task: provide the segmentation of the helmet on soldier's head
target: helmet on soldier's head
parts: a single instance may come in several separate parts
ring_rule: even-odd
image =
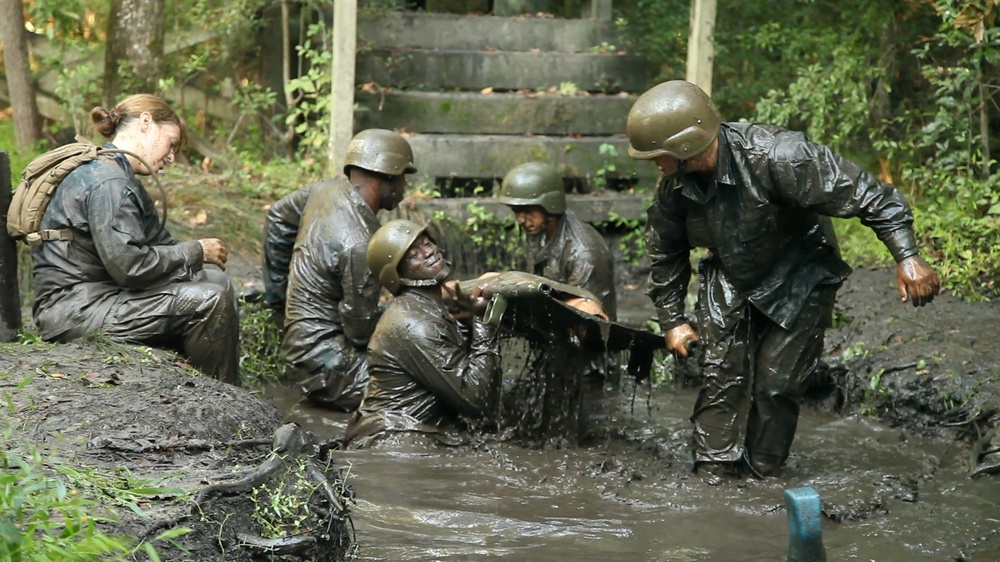
[[[378,229],[369,241],[366,257],[370,269],[379,279],[382,285],[394,295],[398,294],[401,285],[402,285],[398,270],[399,263],[415,240],[426,231],[427,228],[409,220],[398,219],[390,221]]]
[[[350,141],[345,157],[343,171],[348,176],[348,167],[352,166],[387,175],[394,176],[417,172],[413,159],[412,148],[406,139],[394,131],[383,129],[366,129],[356,134]]]
[[[674,80],[658,84],[641,95],[631,108],[627,118],[626,131],[630,143],[628,152],[633,159],[648,160],[667,154],[679,160],[687,160],[706,150],[717,136],[721,121],[720,115],[710,97],[697,85],[681,80]]]
[[[540,162],[529,162],[518,166],[509,171],[503,180],[498,197],[499,201],[510,206],[524,206],[537,205],[543,207],[548,214],[556,215],[565,213],[566,209],[565,190],[562,177],[551,165]]]

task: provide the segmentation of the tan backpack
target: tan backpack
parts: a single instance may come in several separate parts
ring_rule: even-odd
[[[20,181],[13,195],[7,218],[7,233],[16,240],[22,240],[31,245],[35,245],[45,240],[72,238],[72,231],[67,229],[39,231],[40,223],[54,192],[64,178],[74,169],[99,157],[105,150],[98,146],[90,143],[77,142],[68,144],[44,153],[33,159],[23,170]]]
[[[40,224],[53,194],[63,180],[71,171],[84,164],[101,157],[112,158],[114,153],[122,153],[131,155],[142,161],[136,154],[120,149],[105,148],[88,142],[77,142],[64,145],[37,156],[24,169],[8,210],[7,223],[7,231],[10,237],[33,246],[49,240],[68,240],[74,238],[72,229],[48,230],[39,230]],[[164,213],[160,228],[164,227],[166,212],[164,196]],[[154,177],[155,182],[159,185],[159,181]]]

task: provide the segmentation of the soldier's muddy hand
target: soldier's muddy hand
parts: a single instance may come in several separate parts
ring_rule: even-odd
[[[667,349],[676,356],[685,358],[690,355],[689,349],[693,349],[694,342],[700,342],[700,338],[690,324],[685,323],[668,330],[665,335],[665,341]]]
[[[897,281],[899,293],[902,302],[910,301],[914,307],[918,307],[930,303],[940,290],[940,283],[938,275],[932,267],[918,255],[915,255],[904,259],[897,264]]]
[[[482,316],[490,299],[484,294],[485,286],[481,285],[475,287],[467,296],[462,292],[458,281],[448,281],[443,284],[442,288],[447,296],[451,297],[453,310],[452,317],[456,320],[469,322],[473,317]]]
[[[204,262],[216,265],[224,270],[228,257],[228,250],[224,242],[216,238],[210,238],[208,239],[200,239],[199,242],[203,250]]]

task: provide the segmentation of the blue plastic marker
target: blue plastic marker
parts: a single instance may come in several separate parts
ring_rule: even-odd
[[[818,493],[812,487],[802,487],[785,490],[784,495],[788,519],[789,537],[788,562],[826,562],[826,555],[822,539],[821,514],[821,501]]]

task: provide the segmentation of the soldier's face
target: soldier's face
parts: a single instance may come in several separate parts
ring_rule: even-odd
[[[537,234],[543,231],[546,225],[549,216],[542,206],[532,205],[530,206],[512,206],[511,208],[519,225],[529,234]]]
[[[383,208],[387,210],[393,210],[401,203],[404,197],[405,189],[407,182],[405,175],[401,174],[397,176],[391,176],[383,182]]]
[[[140,120],[140,134],[137,152],[152,169],[147,169],[144,163],[138,162],[135,172],[141,175],[149,175],[156,174],[166,166],[174,161],[175,152],[180,144],[181,134],[179,126],[173,123],[158,123],[144,117],[149,114],[144,113]]]
[[[407,279],[420,280],[432,279],[443,280],[449,272],[450,267],[439,247],[425,234],[421,234],[411,245],[400,262],[399,270],[400,276]]]

